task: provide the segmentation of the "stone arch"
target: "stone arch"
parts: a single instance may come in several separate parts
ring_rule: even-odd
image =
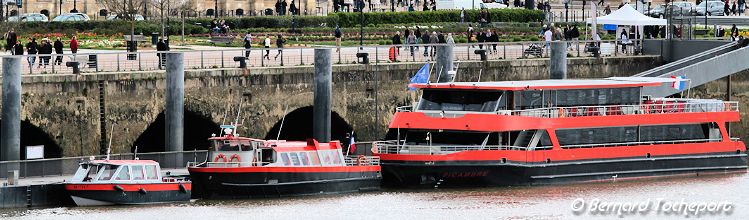
[[[108,16],[109,12],[108,14],[108,10],[104,9],[101,9],[99,12],[99,16],[104,17]]]
[[[214,16],[215,12],[214,9],[207,9],[206,12],[206,16]]]
[[[17,16],[18,15],[18,11],[14,9],[15,10],[11,10],[9,14],[9,16]]]
[[[21,120],[20,154],[20,158],[22,159],[26,158],[25,146],[44,145],[44,158],[58,158],[62,157],[63,153],[62,149],[52,137],[39,127],[38,127],[27,120]]]
[[[216,134],[219,130],[219,125],[208,118],[199,113],[188,110],[185,110],[184,115],[184,150],[188,151],[197,149],[202,150],[208,149],[209,143],[207,140],[212,134]],[[165,151],[165,115],[163,111],[158,114],[156,118],[138,137],[131,148],[131,152],[135,151],[135,146],[138,146],[138,152],[161,152]]]
[[[235,15],[238,16],[244,16],[244,10],[240,8],[241,9],[236,9],[235,11]]]
[[[276,139],[283,119],[283,128],[280,134],[280,139],[285,140],[303,141],[312,137],[313,117],[313,106],[307,106],[296,109],[285,116],[285,118],[277,121],[266,135],[264,139]],[[336,112],[332,112],[331,117],[331,140],[339,140],[343,143],[346,143],[346,133],[351,132],[353,128]]]

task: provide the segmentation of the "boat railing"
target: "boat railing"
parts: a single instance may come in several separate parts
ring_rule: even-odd
[[[347,166],[376,166],[380,165],[380,157],[376,156],[353,155],[348,155],[350,156],[345,157],[345,162]]]
[[[610,147],[630,146],[645,145],[677,144],[694,143],[720,142],[723,139],[718,138],[716,139],[702,139],[680,140],[658,141],[647,141],[631,142],[611,143],[591,144],[569,145],[564,145],[560,147],[564,149],[587,148]],[[733,138],[730,139],[733,141]]]
[[[521,110],[499,110],[491,112],[451,111],[429,110],[415,110],[416,104],[409,106],[403,106],[396,108],[396,112],[404,112],[419,111],[430,117],[453,118],[463,117],[466,114],[486,114],[509,115],[530,117],[553,118],[592,116],[623,115],[650,114],[684,113],[703,112],[712,112],[739,111],[739,103],[735,101],[727,101],[696,99],[670,98],[662,98],[660,99],[655,99],[636,105],[600,105],[559,107],[537,108]]]
[[[552,118],[578,117],[587,116],[627,115],[650,114],[685,113],[739,111],[739,104],[735,101],[696,102],[690,102],[685,100],[669,99],[662,100],[657,100],[651,103],[645,103],[638,105],[616,105],[594,106],[555,107],[509,111],[510,115],[531,117]],[[507,114],[506,110],[504,113]]]
[[[463,151],[490,150],[527,150],[526,147],[499,145],[410,145],[402,142],[398,143],[395,141],[380,141],[373,143],[373,150],[375,153],[388,154],[428,154],[432,155],[439,154],[446,154]],[[535,149],[549,149],[552,147],[539,147]]]
[[[216,162],[205,162],[205,164],[208,167],[254,167],[265,166],[271,164],[270,162],[238,162],[228,161],[226,162],[220,161]]]

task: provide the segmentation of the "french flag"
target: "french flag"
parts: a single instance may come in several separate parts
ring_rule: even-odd
[[[680,91],[684,90],[686,85],[685,86],[686,77],[682,76],[671,76],[674,80],[672,87],[673,88]]]
[[[355,154],[356,150],[355,140],[353,130],[350,137],[349,149],[349,153],[351,154]]]

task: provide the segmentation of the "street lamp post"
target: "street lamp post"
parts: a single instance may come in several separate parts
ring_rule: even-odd
[[[360,48],[363,48],[363,31],[364,19],[363,8],[364,4],[364,0],[358,0],[357,3],[357,7],[359,8],[360,14]]]
[[[218,18],[218,0],[215,0],[214,11],[214,18]]]
[[[71,12],[76,13],[78,12],[77,7],[77,0],[74,0],[74,7],[72,11],[71,9]]]

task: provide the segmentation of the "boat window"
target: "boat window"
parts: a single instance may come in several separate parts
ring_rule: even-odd
[[[330,154],[327,153],[327,151],[320,151],[318,152],[322,153],[323,159],[323,165],[329,165],[333,164],[331,162],[331,158]]]
[[[308,153],[306,152],[301,152],[300,151],[299,156],[301,160],[302,165],[307,166],[311,165],[310,164],[309,158],[308,157]]]
[[[114,165],[102,165],[100,169],[98,181],[106,181],[111,180],[115,172],[119,167],[120,166]]]
[[[263,149],[261,150],[262,158],[262,164],[266,164],[273,163],[275,162],[274,157],[274,152],[276,152],[272,149]]]
[[[292,163],[294,166],[298,166],[301,165],[299,158],[296,152],[293,152],[289,153]]]
[[[611,127],[595,128],[573,129],[560,129],[555,132],[559,141],[560,145],[582,145],[595,144],[616,143],[637,142],[637,126],[629,126],[627,127]]]
[[[122,166],[120,169],[120,170],[117,175],[116,180],[130,180],[130,173],[129,166]]]
[[[291,161],[289,157],[288,153],[281,153],[281,160],[283,164],[284,165],[288,166],[291,165]]]
[[[514,92],[515,108],[517,110],[529,109],[540,108],[543,106],[543,102],[545,97],[543,91],[539,90],[530,90],[526,91],[518,91]]]
[[[552,103],[553,106],[563,107],[576,106],[616,105],[632,105],[639,104],[640,98],[640,91],[638,87],[631,88],[612,88],[588,89],[555,90],[550,93],[547,103]]]
[[[341,165],[342,163],[341,159],[341,155],[339,154],[337,150],[330,150],[332,151],[328,151],[331,155],[333,164],[337,165]]]
[[[159,179],[158,176],[157,166],[153,165],[147,165],[145,171],[146,171],[146,175],[149,180],[157,180]]]
[[[468,90],[437,90],[425,89],[420,102],[418,105],[418,110],[456,111],[490,112],[496,111],[498,109],[506,109],[505,101],[500,99],[503,93],[502,91],[490,91]]]
[[[133,180],[144,180],[145,178],[143,167],[144,166],[138,165],[134,166],[131,166],[133,178]]]
[[[647,143],[654,144],[667,144],[671,141],[713,141],[720,140],[720,132],[718,126],[714,123],[706,123],[702,124],[657,125],[642,126],[614,127],[607,127],[576,129],[560,129],[555,132],[561,146],[578,145],[574,147],[590,145],[597,145],[637,143],[643,144]]]
[[[239,151],[241,146],[239,140],[225,140],[223,141],[222,141],[217,150],[220,151]]]
[[[669,125],[647,126],[642,126],[640,130],[641,136],[642,141],[663,141],[686,140],[692,140],[709,139],[710,130],[708,124],[704,124],[704,126],[700,124],[684,124],[680,125]]]
[[[547,130],[538,130],[538,134],[540,135],[539,141],[536,147],[535,146],[535,150],[550,150],[552,147],[552,145],[550,137],[546,131]]]
[[[320,160],[317,153],[315,152],[311,153],[309,153],[309,155],[311,159],[311,164],[314,165],[321,165]]]

